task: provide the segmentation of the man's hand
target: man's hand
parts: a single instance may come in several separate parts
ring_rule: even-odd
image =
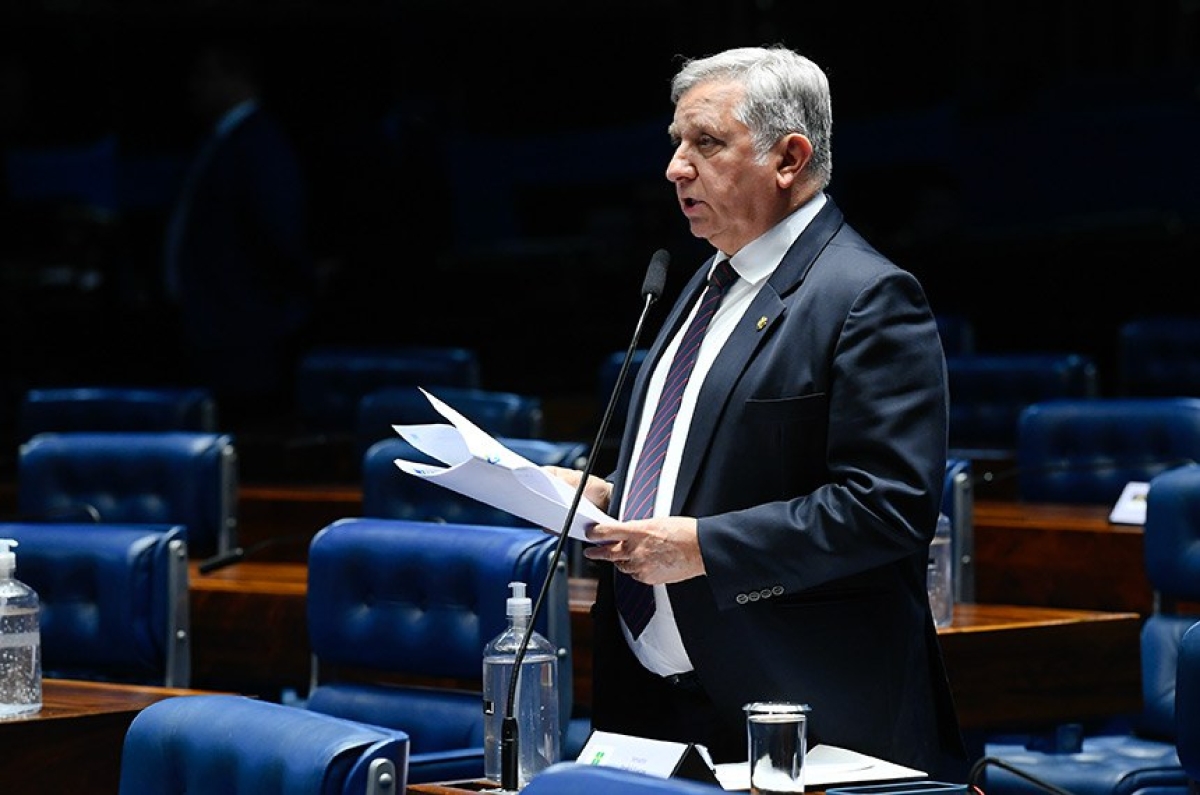
[[[594,475],[590,475],[586,486],[584,490],[583,497],[607,514],[612,491],[612,484]],[[577,488],[583,472],[578,470],[556,466],[546,465],[541,468],[548,473],[566,482],[573,488]]]
[[[584,548],[584,554],[588,559],[610,561],[621,571],[644,583],[652,585],[679,582],[706,573],[699,546],[696,519],[691,517],[667,517],[596,525],[588,531],[588,539],[596,544]]]

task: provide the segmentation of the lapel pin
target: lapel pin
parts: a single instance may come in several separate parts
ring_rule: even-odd
[[[762,331],[766,327],[768,323],[768,318],[765,316],[763,316],[757,321],[756,328],[758,331]]]

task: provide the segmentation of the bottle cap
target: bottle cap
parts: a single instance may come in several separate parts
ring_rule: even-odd
[[[526,596],[526,584],[519,581],[515,581],[508,584],[513,594],[507,599],[506,606],[508,616],[530,616],[532,613],[532,606],[531,599]]]
[[[18,546],[18,541],[11,539],[0,539],[0,578],[6,578],[11,577],[15,567],[16,561],[16,557],[10,548]]]

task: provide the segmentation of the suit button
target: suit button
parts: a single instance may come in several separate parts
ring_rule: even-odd
[[[738,594],[735,601],[739,604],[746,604],[748,600],[747,594]]]
[[[759,592],[751,592],[748,596],[749,600],[753,602],[757,601],[761,598]]]
[[[760,592],[761,598],[765,599],[769,599],[773,594],[773,589],[764,589]]]
[[[772,588],[772,594],[776,596],[784,594],[784,589],[782,585],[777,585]]]

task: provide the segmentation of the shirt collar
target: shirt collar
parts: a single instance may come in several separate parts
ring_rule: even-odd
[[[811,199],[787,216],[766,232],[742,248],[732,259],[731,263],[741,278],[753,284],[757,284],[769,277],[778,265],[786,252],[810,223],[827,201],[824,192],[817,192]],[[713,266],[727,257],[719,252]]]

